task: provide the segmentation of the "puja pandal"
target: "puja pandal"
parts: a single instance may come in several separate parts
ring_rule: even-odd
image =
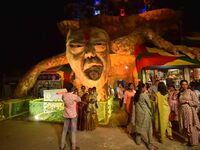
[[[194,47],[188,47],[184,45],[174,45],[161,37],[165,33],[178,28],[178,24],[181,17],[180,13],[168,8],[164,8],[162,9],[158,9],[135,15],[129,16],[107,16],[103,15],[96,16],[87,20],[64,20],[58,23],[58,27],[65,38],[70,30],[74,31],[82,29],[86,25],[92,27],[97,27],[97,29],[103,29],[109,36],[108,42],[110,49],[107,60],[107,64],[103,67],[103,71],[97,73],[100,77],[96,79],[85,77],[81,78],[79,75],[84,70],[76,70],[76,66],[68,55],[68,51],[62,53],[42,61],[34,66],[22,77],[15,90],[14,95],[15,98],[20,98],[27,97],[27,93],[34,85],[41,73],[52,68],[69,64],[72,69],[73,79],[72,81],[78,89],[81,85],[85,85],[87,88],[95,86],[99,94],[98,101],[99,106],[98,110],[99,122],[102,124],[107,124],[111,115],[112,109],[112,102],[113,98],[107,97],[108,85],[114,85],[117,80],[122,79],[127,82],[132,82],[136,85],[141,80],[140,75],[144,67],[151,66],[160,66],[168,64],[171,66],[176,65],[195,65],[199,67],[200,63],[200,48]],[[46,113],[49,113],[51,117],[57,115],[62,117],[63,104],[62,103],[61,98],[53,98],[29,100],[29,111],[31,116],[37,116],[36,119],[43,120],[48,120],[48,117],[40,117]],[[147,41],[152,43],[155,47],[148,47],[145,45]],[[51,118],[50,121],[57,121],[60,119],[53,119]]]

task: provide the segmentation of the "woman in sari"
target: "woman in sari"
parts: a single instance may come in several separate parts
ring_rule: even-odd
[[[155,116],[156,114],[155,121],[155,128],[157,132],[160,136],[159,142],[164,143],[166,139],[166,135],[170,140],[173,140],[172,134],[172,130],[171,128],[172,126],[170,121],[169,121],[170,107],[168,101],[168,94],[167,88],[164,82],[159,82],[158,87],[158,92],[155,93],[155,95],[156,101],[155,99],[156,107],[156,111]]]
[[[87,102],[88,102],[86,114],[85,129],[88,130],[92,130],[96,129],[98,125],[98,120],[97,111],[96,98],[95,100],[92,92],[92,88],[90,88],[88,89],[88,93]]]
[[[188,141],[188,145],[192,146],[194,145],[198,145],[199,143],[200,125],[198,117],[196,112],[196,108],[198,104],[198,99],[194,92],[192,90],[188,89],[188,81],[186,80],[182,80],[180,83],[181,87],[178,95],[180,106],[179,111],[179,115],[180,131],[186,135]]]
[[[136,128],[136,144],[138,145],[142,144],[141,143],[142,138],[143,140],[147,146],[148,149],[151,150],[157,150],[158,148],[152,144],[152,139],[153,141],[152,134],[152,118],[151,105],[149,97],[146,91],[146,87],[145,84],[141,83],[139,83],[137,87],[136,93],[134,97],[134,101],[136,102],[135,109],[136,107],[136,116],[135,120]]]

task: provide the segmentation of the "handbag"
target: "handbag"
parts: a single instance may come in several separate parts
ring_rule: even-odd
[[[169,121],[174,121],[174,120],[176,116],[175,112],[173,111],[171,111],[169,115]]]

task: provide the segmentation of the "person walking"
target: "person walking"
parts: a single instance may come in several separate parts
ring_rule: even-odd
[[[141,144],[142,138],[143,140],[147,146],[148,149],[151,150],[156,150],[159,148],[152,144],[153,137],[152,136],[153,132],[152,131],[152,116],[150,99],[146,91],[146,87],[145,84],[141,83],[139,83],[137,87],[137,89],[134,98],[136,110],[136,116],[135,120],[136,126],[136,144],[139,145]]]

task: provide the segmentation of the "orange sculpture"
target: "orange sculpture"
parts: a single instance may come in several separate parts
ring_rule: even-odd
[[[135,45],[144,45],[146,41],[150,42],[157,47],[175,55],[182,53],[188,56],[192,59],[196,59],[200,61],[200,50],[197,48],[192,48],[185,46],[178,47],[162,38],[162,34],[167,32],[172,29],[177,28],[177,23],[180,18],[180,13],[173,10],[164,8],[162,9],[154,10],[131,16],[126,16],[122,17],[118,16],[99,16],[85,20],[65,20],[57,24],[61,32],[66,38],[66,52],[42,61],[34,66],[23,76],[14,92],[14,97],[21,97],[26,96],[28,91],[34,84],[41,72],[51,68],[63,65],[69,63],[75,75],[75,80],[73,81],[77,86],[84,85],[88,87],[96,86],[99,94],[98,100],[102,101],[107,100],[107,85],[112,84],[118,77],[122,77],[128,81],[137,84],[138,80],[134,51]]]

